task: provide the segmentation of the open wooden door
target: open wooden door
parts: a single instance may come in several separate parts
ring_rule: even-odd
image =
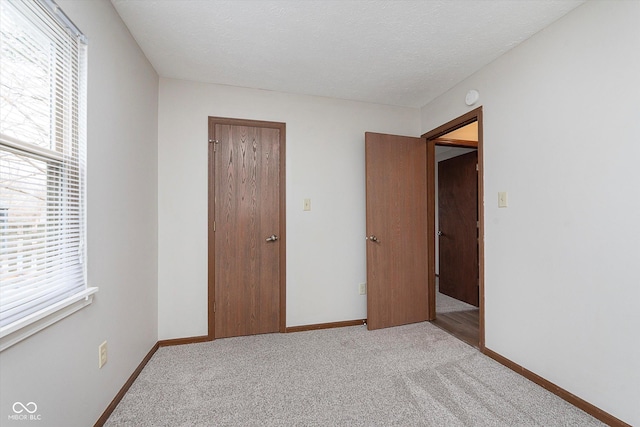
[[[472,305],[479,307],[478,221],[478,152],[474,151],[463,155],[439,162],[438,167],[439,248],[439,292]]]
[[[365,133],[366,182],[367,276],[368,287],[367,298],[367,322],[370,330],[424,321],[428,318],[427,254],[427,145],[425,139],[372,133]]]

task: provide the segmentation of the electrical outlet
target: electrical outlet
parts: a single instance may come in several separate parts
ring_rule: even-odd
[[[361,295],[365,295],[366,293],[366,283],[362,283],[360,284],[359,285],[359,294]]]
[[[102,368],[107,362],[107,341],[104,341],[99,347],[99,368]]]

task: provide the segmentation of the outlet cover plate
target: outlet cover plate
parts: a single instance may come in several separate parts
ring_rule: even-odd
[[[99,347],[99,368],[102,368],[107,362],[107,341],[104,341]]]

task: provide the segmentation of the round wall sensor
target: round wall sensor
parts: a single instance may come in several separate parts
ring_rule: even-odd
[[[465,101],[466,105],[471,106],[475,104],[478,101],[479,97],[479,92],[476,90],[469,90],[466,95]]]

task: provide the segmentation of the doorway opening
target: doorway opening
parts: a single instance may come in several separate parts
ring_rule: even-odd
[[[427,139],[428,165],[434,169],[429,174],[428,190],[430,200],[427,211],[429,227],[429,274],[428,278],[429,314],[432,323],[471,345],[484,349],[483,231],[482,204],[482,111],[480,107],[423,135]]]

